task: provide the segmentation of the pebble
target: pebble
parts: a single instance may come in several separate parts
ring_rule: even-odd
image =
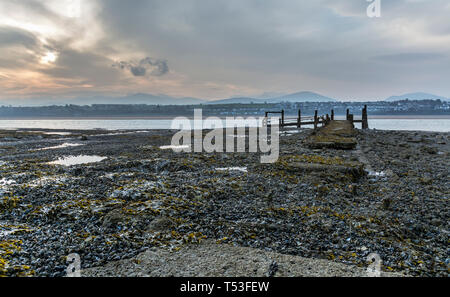
[[[305,173],[288,171],[282,164],[262,165],[258,154],[189,154],[157,149],[170,143],[169,131],[155,131],[138,135],[97,137],[86,132],[87,145],[48,151],[31,152],[37,147],[52,145],[46,138],[18,146],[16,152],[1,160],[9,165],[0,167],[1,178],[15,179],[16,184],[6,185],[0,191],[0,232],[6,224],[26,226],[28,230],[9,234],[0,240],[22,240],[21,249],[6,260],[12,265],[30,265],[38,276],[64,276],[67,265],[65,258],[69,253],[79,253],[83,267],[94,267],[111,261],[130,258],[150,248],[178,248],[187,243],[198,243],[205,237],[219,242],[308,257],[326,258],[345,263],[367,264],[365,258],[369,252],[376,252],[396,271],[404,271],[416,276],[448,276],[447,235],[448,205],[444,197],[448,197],[448,170],[445,159],[448,155],[448,144],[439,144],[439,150],[446,154],[434,154],[434,144],[423,131],[412,137],[411,132],[377,131],[369,130],[358,136],[358,141],[375,172],[385,172],[384,178],[352,177],[330,171]],[[312,151],[302,146],[301,141],[309,131],[305,130],[295,135],[282,137],[280,159],[288,161],[290,156],[317,155],[324,159],[337,157],[354,162],[356,156],[353,151],[326,150]],[[76,153],[109,156],[104,162],[74,166],[64,169],[42,163]],[[20,201],[13,207],[6,209],[3,203],[10,193]],[[216,171],[215,168],[234,168],[246,167],[248,172]],[[385,199],[391,199],[388,209],[379,209]],[[269,273],[276,275],[276,263],[272,263]],[[409,160],[397,158],[399,155],[409,156]],[[51,182],[44,182],[46,177],[52,177]],[[417,156],[416,150],[426,152]],[[151,144],[152,148],[140,149]]]

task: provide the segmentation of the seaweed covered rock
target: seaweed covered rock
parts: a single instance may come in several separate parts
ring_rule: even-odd
[[[171,228],[175,226],[174,222],[170,219],[166,217],[162,216],[160,216],[152,220],[148,226],[147,231],[152,232],[162,232],[170,230]]]

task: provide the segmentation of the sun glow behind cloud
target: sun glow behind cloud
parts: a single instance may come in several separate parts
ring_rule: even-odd
[[[67,62],[77,65],[82,64],[78,61],[74,61],[72,53],[86,54],[95,53],[97,44],[104,36],[97,18],[96,1],[78,0],[14,1],[0,0],[0,71],[5,79],[0,80],[0,97],[22,96],[33,93],[49,93],[64,89],[69,91],[94,87],[96,83],[90,83],[88,78],[75,74],[70,74],[71,67]],[[95,60],[92,69],[83,71],[95,76]],[[104,67],[109,68],[109,61]]]
[[[319,0],[312,2],[298,2],[286,0],[263,2],[256,0],[221,0],[213,1],[173,0],[169,2],[161,0],[127,2],[118,0],[0,0],[0,98],[39,93],[76,92],[84,89],[111,94],[141,93],[164,93],[174,96],[190,96],[214,99],[235,96],[255,96],[267,91],[286,93],[307,90],[317,91],[333,97],[359,97],[371,99],[375,96],[389,96],[393,93],[420,91],[449,94],[450,90],[445,79],[450,73],[448,14],[450,10],[448,0],[417,1],[413,0],[383,1],[382,19],[369,19],[366,15],[367,2],[363,0]],[[154,70],[140,68],[139,61],[146,57],[166,61],[170,71],[162,71],[160,76],[148,75]],[[123,67],[111,67],[121,61]]]
[[[37,3],[29,6],[23,4],[19,1],[10,1],[0,0],[0,27],[5,27],[18,28],[33,33],[45,46],[51,41],[65,40],[75,44],[78,48],[87,47],[95,43],[102,37],[101,27],[97,22],[96,15],[98,10],[94,1],[78,0],[57,0],[35,1],[30,1],[30,3]]]
[[[56,61],[58,57],[57,53],[53,52],[48,52],[43,56],[42,56],[40,60],[42,64],[48,64],[52,63]]]

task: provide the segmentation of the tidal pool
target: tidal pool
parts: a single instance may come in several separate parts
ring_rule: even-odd
[[[43,132],[43,134],[50,135],[55,135],[66,136],[74,134],[71,132]]]
[[[380,177],[385,177],[386,175],[387,174],[383,171],[379,172],[373,171],[369,171],[368,174],[369,176]]]
[[[228,167],[226,168],[216,168],[217,171],[239,171],[247,173],[248,172],[247,167]]]
[[[71,147],[74,147],[81,146],[84,144],[68,143],[63,143],[63,144],[55,146],[42,148],[38,149],[35,150],[38,151],[47,150],[56,149]]]
[[[189,145],[169,145],[167,146],[161,146],[160,149],[162,150],[166,150],[171,149],[176,152],[180,152],[184,150],[185,149],[189,149],[192,147]]]
[[[99,162],[104,160],[108,158],[106,157],[96,156],[78,155],[80,156],[69,156],[58,159],[58,160],[47,163],[47,164],[54,165],[72,166],[75,165],[93,163]]]

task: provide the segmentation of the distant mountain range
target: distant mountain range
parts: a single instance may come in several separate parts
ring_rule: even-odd
[[[296,102],[332,102],[337,100],[311,92],[299,92],[294,94],[284,95],[281,93],[265,93],[256,98],[244,97],[232,98],[209,101],[197,98],[187,97],[177,98],[162,94],[157,95],[140,93],[119,97],[97,96],[90,96],[78,97],[70,99],[54,99],[43,97],[39,97],[27,99],[20,99],[0,100],[0,105],[27,106],[50,105],[62,105],[71,104],[80,105],[103,104],[136,104],[159,105],[183,105],[206,104],[239,104],[257,103]]]
[[[182,98],[173,97],[163,94],[152,94],[138,93],[120,97],[102,96],[81,96],[69,99],[61,99],[49,98],[44,96],[26,99],[0,99],[0,105],[27,106],[37,106],[60,105],[72,104],[77,105],[106,104],[136,104],[159,105],[184,105],[207,104],[238,104],[261,103],[296,102],[337,102],[338,100],[312,92],[304,91],[291,94],[275,93],[265,93],[259,96],[251,97],[236,97],[210,101],[202,99],[190,97],[180,97]],[[411,100],[421,100],[430,99],[435,100],[439,99],[448,101],[450,99],[440,96],[424,93],[412,93],[404,95],[388,97],[385,101],[396,101],[408,99]]]
[[[240,98],[232,98],[207,102],[210,104],[234,104],[239,103],[243,104],[254,103],[263,103],[268,102],[266,103],[289,102],[336,102],[337,100],[332,98],[326,97],[316,93],[310,92],[300,92],[272,98],[263,98],[265,99],[257,98],[244,97]]]
[[[269,99],[283,96],[287,95],[287,93],[277,92],[264,92],[264,93],[255,97],[257,99]],[[238,97],[240,96],[235,96]]]
[[[410,93],[398,96],[392,96],[384,100],[387,101],[391,101],[389,102],[395,101],[399,101],[408,99],[409,100],[436,100],[440,99],[444,101],[449,101],[450,99],[443,96],[439,96],[437,95],[420,92],[416,92],[418,93]]]

